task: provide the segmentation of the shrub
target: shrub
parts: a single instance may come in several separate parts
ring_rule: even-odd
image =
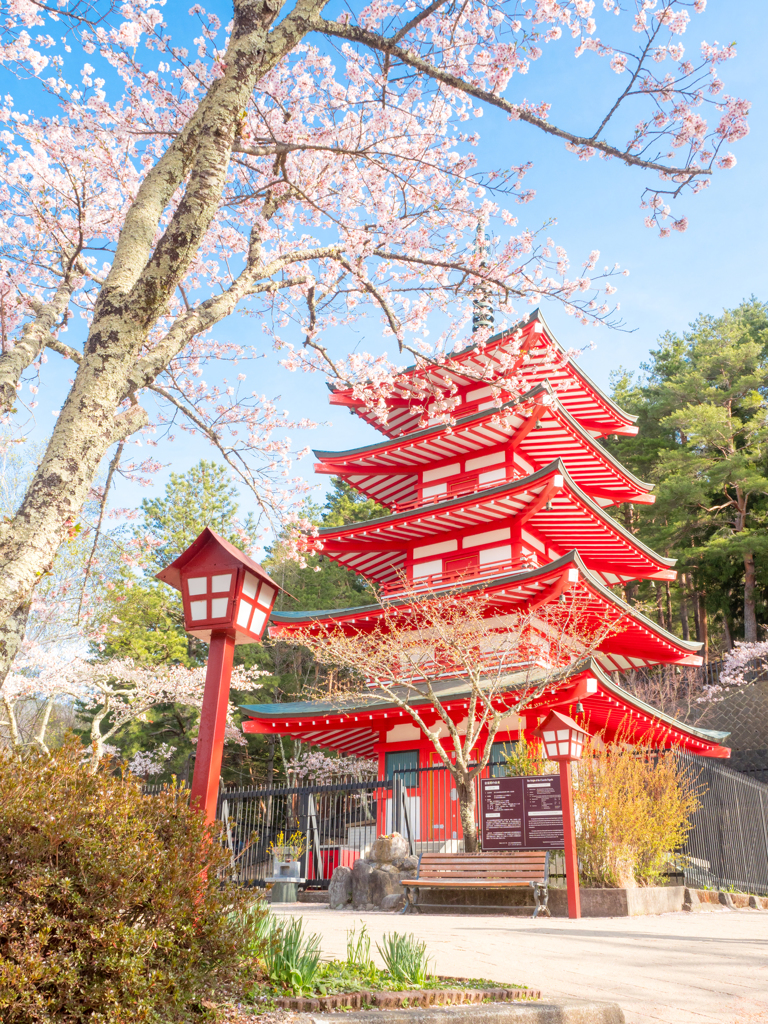
[[[266,940],[263,956],[267,975],[272,983],[290,990],[295,995],[300,996],[313,988],[320,964],[320,935],[303,936],[303,920],[299,918],[284,919],[280,921],[270,915],[264,934]]]
[[[672,751],[654,752],[647,748],[618,744],[603,748],[593,740],[585,746],[582,759],[574,765],[574,795],[580,875],[583,884],[598,887],[618,887],[655,884],[659,881],[669,856],[681,846],[690,828],[690,817],[699,805],[696,781]]]
[[[186,1019],[219,976],[236,968],[252,947],[260,915],[247,912],[248,896],[221,883],[230,862],[215,833],[188,804],[188,790],[170,787],[156,796],[143,796],[140,782],[130,776],[120,778],[101,770],[92,775],[83,765],[83,747],[71,741],[49,759],[34,753],[24,760],[0,750],[0,1019],[5,1024],[148,1024]]]
[[[382,939],[382,945],[377,944],[376,948],[384,961],[387,970],[396,981],[405,983],[418,987],[424,986],[430,976],[429,960],[426,954],[426,943],[418,941],[413,934],[407,935],[394,932],[385,934]]]

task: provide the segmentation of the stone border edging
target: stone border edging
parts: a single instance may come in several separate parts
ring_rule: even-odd
[[[368,1011],[316,1016],[311,1017],[313,1024],[625,1024],[625,1018],[620,1006],[616,1003],[569,1000],[561,1003],[498,1003],[481,1005]]]
[[[312,997],[281,997],[275,1000],[275,1005],[279,1008],[301,1012],[331,1011],[338,1008],[361,1009],[364,1003],[379,1010],[439,1006],[456,1006],[482,1003],[485,999],[493,1002],[530,1001],[541,999],[539,990],[497,987],[485,989],[425,989],[405,991],[387,991],[371,990]]]

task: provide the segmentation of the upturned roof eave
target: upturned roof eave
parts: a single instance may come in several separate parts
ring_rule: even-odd
[[[482,343],[483,348],[498,344],[515,331],[523,329],[532,323],[538,320],[546,330],[549,340],[565,354],[564,349],[549,326],[538,307],[526,318],[492,336]],[[599,388],[583,370],[576,366],[572,358],[569,362],[575,374],[586,388],[593,391],[619,419],[633,425],[639,416],[627,412]],[[468,345],[449,357],[455,362],[480,349],[480,343]],[[413,364],[398,372],[398,376],[408,376],[428,368]],[[340,394],[351,389],[338,387],[327,381],[330,392]]]
[[[493,579],[480,579],[457,586],[450,585],[436,592],[437,596],[449,593],[473,593],[481,590],[490,593],[518,583],[524,583],[539,577],[551,576],[570,565],[574,565],[587,583],[607,601],[651,633],[684,653],[696,654],[704,645],[697,641],[685,641],[675,636],[623,600],[606,586],[586,567],[577,550],[573,549],[547,565]],[[370,616],[384,610],[384,606],[380,601],[372,604],[339,609],[293,612],[273,612],[271,618],[275,625],[296,625],[324,620],[332,620],[349,616]],[[385,603],[387,608],[408,607],[412,602],[407,598],[393,598]]]
[[[575,483],[561,460],[557,459],[529,476],[501,484],[495,487],[407,510],[341,527],[329,527],[320,529],[317,536],[323,539],[341,539],[345,537],[354,537],[359,530],[367,531],[411,520],[415,521],[425,516],[433,516],[442,512],[490,500],[503,494],[527,489],[540,480],[556,473],[562,475],[568,488],[577,499],[583,502],[590,511],[603,521],[606,527],[613,530],[640,553],[660,566],[671,568],[678,560],[659,555],[632,534],[617,520],[610,516],[590,498],[588,494]]]
[[[605,458],[616,471],[640,491],[650,494],[654,489],[655,485],[641,480],[619,462],[612,453],[598,444],[596,440],[565,407],[556,393],[547,382],[541,382],[522,395],[503,404],[497,408],[483,410],[459,418],[453,426],[453,431],[491,419],[503,412],[511,410],[541,393],[548,393],[555,399],[557,411],[598,457]],[[445,432],[445,424],[436,424],[410,433],[382,440],[359,448],[335,452],[322,450],[313,450],[314,456],[320,461],[333,461],[383,453],[387,449],[406,447],[414,443]],[[371,467],[371,472],[375,475],[375,467]]]
[[[548,683],[563,683],[575,677],[589,674],[596,677],[601,688],[630,708],[637,710],[674,729],[713,744],[720,744],[731,734],[723,731],[703,729],[683,722],[649,704],[615,683],[594,658],[588,658],[566,667],[559,673],[548,679]],[[327,714],[331,715],[398,710],[402,706],[394,700],[368,698],[362,701],[358,698],[351,697],[331,702],[322,700],[276,704],[250,704],[238,706],[251,717],[264,720],[273,719],[310,719]],[[464,678],[439,680],[437,694],[441,700],[459,700],[468,696],[471,690]],[[401,698],[411,707],[428,703],[427,696],[402,693]],[[514,684],[514,676],[509,676],[509,687],[504,692],[513,693],[531,684],[530,678]],[[505,687],[505,679],[488,679],[488,686]]]

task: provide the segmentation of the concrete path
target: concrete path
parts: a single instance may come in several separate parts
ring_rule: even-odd
[[[347,929],[364,920],[374,943],[387,931],[412,932],[427,942],[437,973],[468,977],[485,977],[503,983],[520,983],[540,989],[546,999],[561,997],[615,1001],[623,1008],[628,1024],[768,1024],[768,912],[719,910],[699,913],[677,913],[653,917],[568,920],[481,916],[409,915],[340,911],[305,904],[275,907],[277,913],[302,914],[308,931],[321,933],[324,956],[344,958]]]

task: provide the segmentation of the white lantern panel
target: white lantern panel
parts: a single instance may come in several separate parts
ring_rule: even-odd
[[[201,577],[197,578],[191,578],[187,580],[188,593],[190,596],[194,596],[207,593],[207,577]]]
[[[212,607],[211,614],[212,619],[226,617],[228,609],[229,599],[225,597],[226,598],[219,598],[213,599],[211,603]]]
[[[212,592],[228,592],[230,588],[232,577],[232,573],[227,574],[217,575],[212,576]]]
[[[557,736],[558,740],[568,740],[570,737],[570,730],[566,728],[567,729],[559,729],[557,732]]]
[[[272,600],[276,589],[265,582],[263,582],[260,589],[258,601],[262,605],[267,608],[271,607]]]
[[[546,743],[552,743],[555,739],[555,731],[546,730],[543,734]]]
[[[569,751],[569,744],[567,740],[558,744],[559,748],[559,754],[564,755],[568,755]]]
[[[255,599],[257,590],[258,581],[254,576],[247,572],[246,572],[242,589],[242,593],[246,596],[252,599]]]
[[[190,602],[190,616],[193,621],[202,620],[206,619],[207,615],[207,600],[198,600]]]
[[[251,633],[260,634],[262,630],[267,617],[267,612],[258,608],[255,608],[253,618],[250,627]]]
[[[236,624],[247,629],[252,609],[252,605],[248,602],[242,599],[241,599],[236,620]]]
[[[557,742],[545,742],[547,756],[552,757],[557,755]]]

